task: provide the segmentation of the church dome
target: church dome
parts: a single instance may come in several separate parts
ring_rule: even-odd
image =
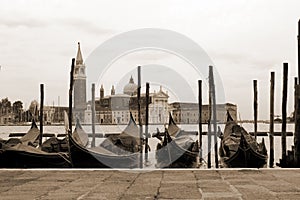
[[[125,86],[123,90],[123,93],[131,96],[137,93],[137,85],[135,84],[133,79],[131,75],[131,77],[129,83],[126,85]]]

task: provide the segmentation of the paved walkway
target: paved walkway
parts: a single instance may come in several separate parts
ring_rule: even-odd
[[[136,170],[125,171],[109,170],[0,170],[0,199],[102,199],[175,199],[252,199],[300,199],[300,170],[266,169],[264,170],[158,170],[147,172]]]

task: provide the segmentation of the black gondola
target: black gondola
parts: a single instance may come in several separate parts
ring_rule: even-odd
[[[197,158],[199,155],[198,141],[194,141],[190,135],[183,133],[186,131],[181,130],[176,124],[173,119],[171,114],[169,118],[169,123],[168,127],[163,134],[164,137],[161,142],[157,145],[156,154],[156,158],[157,162],[156,167],[159,168],[192,168],[197,167]],[[157,133],[155,137],[158,137],[162,134]]]
[[[221,141],[220,152],[221,162],[224,167],[235,168],[259,168],[266,167],[268,157],[267,152],[264,141],[263,139],[260,144],[256,142],[256,140],[242,127],[237,124],[232,118],[227,111],[227,121]]]
[[[35,139],[36,135],[39,135],[39,131],[34,122],[32,126],[26,135],[21,138],[19,143],[13,145],[9,142],[6,144],[2,143],[2,146],[0,150],[0,167],[3,168],[57,168],[70,167],[71,165],[69,158],[67,153],[48,153],[40,149],[35,147],[32,143]]]
[[[139,152],[136,150],[129,150],[131,149],[135,149],[136,146],[139,146],[137,135],[138,135],[138,129],[131,115],[130,116],[130,120],[128,125],[124,131],[116,138],[113,139],[109,137],[105,140],[101,146],[91,148],[87,148],[80,144],[80,142],[78,139],[74,139],[73,135],[79,132],[84,132],[81,126],[78,123],[72,135],[69,134],[70,155],[72,161],[73,167],[86,168],[134,168],[138,167],[139,159]]]

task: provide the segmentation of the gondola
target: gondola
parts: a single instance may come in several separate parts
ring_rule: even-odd
[[[242,127],[237,124],[232,118],[227,111],[227,122],[225,127],[223,136],[221,138],[221,143],[219,151],[221,159],[221,163],[223,167],[236,168],[259,168],[266,167],[268,157],[267,152],[264,141],[263,139],[261,143],[257,143],[255,139]]]
[[[133,119],[132,115],[130,115],[130,120],[127,126],[123,132],[114,140],[110,137],[106,138],[102,145],[97,147],[87,148],[82,145],[80,141],[80,137],[76,139],[73,135],[84,131],[81,126],[77,123],[76,127],[72,135],[70,133],[69,136],[70,154],[73,166],[73,167],[78,168],[137,168],[139,161],[139,152],[130,150],[130,149],[134,149],[139,145],[137,136],[138,134],[138,129]]]
[[[20,138],[10,138],[7,140],[1,140],[0,143],[0,149],[11,147],[21,143],[25,145],[29,145],[34,147],[38,146],[38,141],[40,134],[40,132],[36,124],[35,120],[32,120],[31,127],[27,133],[23,136]]]
[[[159,168],[192,168],[197,167],[197,158],[199,155],[198,141],[193,140],[192,136],[184,133],[185,131],[181,130],[176,124],[170,114],[168,127],[163,134],[163,138],[161,138],[159,133],[153,136],[160,138],[162,142],[157,145],[156,154],[156,158],[157,162],[156,167]]]
[[[72,166],[67,153],[48,153],[32,145],[32,142],[36,140],[35,136],[40,132],[37,127],[34,123],[26,135],[21,138],[19,143],[13,145],[10,143],[6,144],[2,144],[2,147],[0,151],[0,167],[3,168],[60,168],[68,167]]]

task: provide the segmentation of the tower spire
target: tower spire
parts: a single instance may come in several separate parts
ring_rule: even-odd
[[[80,42],[78,42],[78,48],[76,60],[76,65],[78,65],[83,64],[83,60],[80,47]]]

